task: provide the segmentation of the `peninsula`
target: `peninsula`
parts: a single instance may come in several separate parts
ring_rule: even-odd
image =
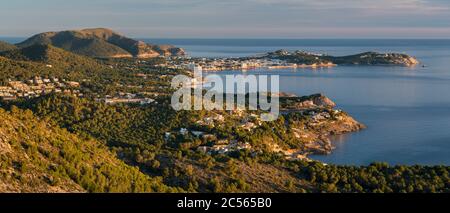
[[[235,58],[194,58],[188,57],[178,58],[172,58],[160,66],[172,68],[200,68],[204,71],[242,70],[248,70],[261,68],[272,69],[299,68],[311,68],[332,67],[340,65],[349,65],[372,66],[376,65],[395,66],[414,66],[420,63],[416,58],[405,54],[393,53],[387,53],[367,52],[354,55],[344,56],[333,56],[303,51],[297,51],[291,52],[284,50],[278,50],[278,51],[266,53],[261,55]]]

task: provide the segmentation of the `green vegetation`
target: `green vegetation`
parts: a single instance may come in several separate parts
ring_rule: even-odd
[[[271,53],[264,57],[270,57],[268,58],[283,60],[289,63],[303,64],[308,65],[316,64],[317,65],[323,64],[350,65],[399,65],[410,66],[415,65],[419,63],[416,59],[410,56],[405,54],[391,53],[386,53],[386,54],[374,52],[367,52],[359,54],[346,56],[333,56],[327,55],[317,54],[301,51],[290,52],[283,50],[279,50]]]
[[[15,101],[0,102],[0,191],[17,192],[252,192],[360,192],[368,193],[417,192],[450,192],[449,166],[390,166],[380,163],[360,167],[327,165],[317,162],[308,162],[302,158],[292,157],[288,158],[285,152],[290,151],[292,155],[322,149],[327,150],[325,135],[358,130],[363,127],[344,112],[332,109],[335,104],[323,95],[281,98],[282,109],[290,110],[274,122],[257,122],[260,112],[188,111],[175,112],[170,106],[170,79],[177,74],[190,74],[183,70],[162,68],[156,65],[163,63],[165,59],[157,58],[143,60],[129,59],[94,59],[74,54],[50,45],[30,45],[22,49],[10,50],[0,54],[0,78],[4,84],[10,79],[25,80],[38,76],[64,78],[81,83],[80,88],[85,96],[81,98],[58,94],[51,94],[31,99],[19,99]],[[108,105],[98,100],[104,97],[118,93],[129,93],[151,96],[156,101],[148,105],[131,104]],[[252,147],[225,151],[201,151],[222,145],[221,143],[243,145]],[[194,132],[202,132],[208,136],[195,136]],[[95,37],[101,31],[94,31]]]
[[[53,75],[58,76],[62,75],[63,71],[61,70],[52,70],[51,68],[47,67],[43,64],[23,61],[19,61],[13,60],[0,56],[0,81],[5,85],[8,79],[29,79],[33,77],[37,74],[45,76],[46,75]]]
[[[82,80],[90,77],[94,78],[97,76],[107,75],[109,72],[106,66],[103,65],[93,59],[71,53],[55,47],[47,45],[35,45],[22,49],[18,49],[7,51],[0,53],[1,68],[0,79],[4,82],[9,79],[20,80],[27,80],[37,76],[50,76],[82,81]]]
[[[120,77],[120,71],[114,71],[109,67],[96,60],[68,52],[61,49],[46,45],[36,45],[23,49],[19,49],[0,53],[0,81],[5,86],[8,80],[17,80],[26,81],[37,76],[48,77],[53,77],[80,82],[84,82],[86,89],[91,90],[95,90],[101,93],[107,84]]]
[[[291,148],[301,145],[289,134],[284,119],[290,123],[310,123],[302,114],[295,113],[276,121],[262,126],[252,132],[244,131],[237,128],[233,117],[225,116],[224,126],[205,129],[201,129],[195,122],[199,118],[211,116],[208,112],[175,112],[168,107],[169,101],[162,98],[157,101],[161,104],[143,107],[128,105],[107,105],[93,101],[66,96],[51,95],[30,102],[16,103],[23,108],[29,108],[42,119],[64,128],[73,133],[87,138],[92,137],[110,147],[122,161],[130,165],[136,166],[145,174],[152,177],[160,177],[164,184],[173,187],[178,187],[190,192],[378,192],[448,192],[450,187],[448,173],[450,168],[442,166],[429,167],[423,166],[404,166],[390,167],[384,164],[376,164],[366,167],[324,165],[317,162],[292,161],[286,159],[283,155],[266,151],[265,145],[274,143]],[[263,152],[254,152],[247,150],[209,155],[195,150],[198,145],[211,143],[212,141],[199,139],[195,137],[176,134],[168,141],[164,139],[164,132],[177,131],[182,127],[192,129],[207,131],[224,138],[247,141]]]
[[[429,193],[446,193],[450,192],[450,178],[449,176],[450,168],[443,166],[398,166],[392,167],[385,163],[376,163],[366,167],[340,166],[325,166],[319,163],[313,163],[302,168],[298,174],[304,177],[309,181],[317,186],[317,190],[324,192],[339,192],[350,193],[354,192],[363,193]]]
[[[0,53],[0,81],[2,85],[7,85],[8,80],[15,80],[26,81],[37,76],[49,78],[51,77],[75,81],[81,83],[82,93],[92,97],[109,95],[113,95],[119,92],[140,92],[152,94],[169,92],[170,83],[169,79],[181,71],[159,68],[155,68],[154,65],[165,61],[161,58],[156,58],[141,60],[139,64],[135,59],[107,59],[99,60],[71,53],[59,48],[54,47],[50,45],[35,45],[26,48],[13,50]],[[146,78],[138,76],[144,74]]]
[[[15,45],[7,43],[7,42],[0,41],[0,52],[8,51],[13,50],[18,48]]]
[[[70,69],[74,71],[87,70],[97,70],[102,68],[98,62],[93,59],[75,54],[68,52],[50,45],[35,45],[20,49],[3,52],[0,55],[9,59],[19,61],[31,61],[35,62],[44,63],[47,65],[50,65],[56,69]]]
[[[331,63],[331,61],[310,53],[299,51],[292,53],[283,50],[279,50],[272,53],[269,53],[268,57],[273,59],[277,59],[285,61],[289,63],[303,64],[307,65],[318,64],[326,64]]]
[[[334,64],[361,65],[404,65],[408,66],[420,63],[414,58],[410,56],[405,54],[401,54],[393,53],[385,54],[374,52],[367,52],[359,54],[339,57],[327,56],[322,57],[327,60],[331,60]]]
[[[185,53],[182,49],[171,46],[162,45],[162,46],[147,44],[141,41],[137,41],[119,34],[109,29],[98,28],[94,29],[90,29],[56,32],[50,32],[38,34],[17,45],[21,48],[37,45],[52,45],[66,50],[75,53],[92,57],[101,58],[121,58],[128,57],[151,58],[163,55],[182,55]]]
[[[56,126],[47,121],[36,118],[30,110],[23,111],[14,107],[8,112],[0,108],[0,118],[2,122],[0,126],[0,151],[1,155],[0,168],[0,191],[37,192],[62,192],[66,191],[111,192],[160,192],[176,190],[162,184],[160,178],[152,178],[143,174],[136,168],[127,165],[119,160],[103,145],[92,138],[78,136]]]

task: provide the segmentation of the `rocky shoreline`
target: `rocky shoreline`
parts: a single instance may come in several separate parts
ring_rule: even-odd
[[[282,113],[291,117],[289,127],[291,131],[301,144],[301,148],[297,149],[281,150],[277,150],[285,154],[288,159],[298,159],[309,160],[308,155],[316,154],[321,155],[326,155],[331,154],[334,148],[330,137],[336,135],[342,135],[363,130],[367,127],[343,111],[336,109],[336,104],[324,95],[320,94],[315,94],[315,95],[300,97],[293,97],[291,96],[282,98],[282,104],[281,109]],[[295,118],[292,117],[295,113]]]

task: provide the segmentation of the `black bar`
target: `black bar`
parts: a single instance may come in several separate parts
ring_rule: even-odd
[[[16,210],[49,210],[53,211],[74,210],[78,211],[93,210],[135,211],[176,210],[193,210],[206,211],[204,207],[190,208],[178,208],[177,206],[180,201],[189,200],[211,200],[211,204],[207,211],[220,210],[232,211],[241,210],[285,210],[298,208],[301,212],[323,210],[321,211],[352,210],[361,210],[359,206],[367,210],[376,210],[380,211],[393,210],[413,210],[425,206],[429,209],[444,207],[449,203],[450,199],[449,194],[0,194],[0,208],[4,210],[10,208]],[[271,203],[270,207],[255,208],[237,208],[230,207],[222,208],[223,200],[230,200],[232,197],[234,205],[237,198],[243,199],[247,198],[247,202],[251,198],[270,199]]]

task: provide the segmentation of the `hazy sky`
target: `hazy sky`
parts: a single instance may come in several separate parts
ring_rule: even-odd
[[[12,1],[0,0],[0,36],[27,36],[44,31],[57,31],[61,30],[97,27],[107,27],[133,37],[158,38],[282,38],[450,38],[450,0],[78,0],[74,1],[56,0],[16,0]]]

